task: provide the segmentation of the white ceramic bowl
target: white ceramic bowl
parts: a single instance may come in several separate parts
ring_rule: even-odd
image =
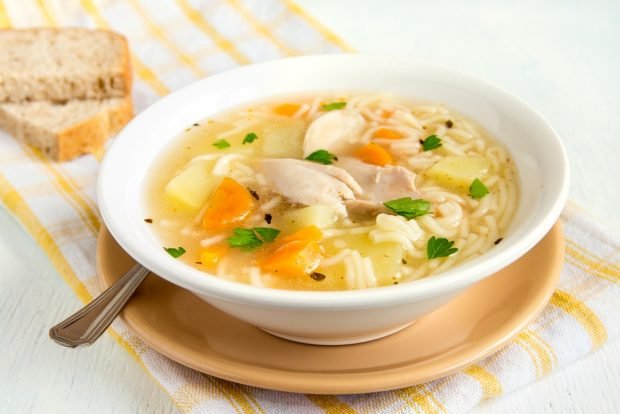
[[[359,55],[326,55],[294,58],[247,66],[203,79],[165,97],[138,115],[121,133],[105,157],[99,177],[98,200],[104,221],[114,237],[126,251],[140,263],[167,280],[191,291],[214,306],[240,319],[279,336],[303,342],[321,344],[341,344],[361,342],[381,337],[403,328],[421,316],[443,305],[464,289],[503,268],[524,254],[541,239],[556,221],[566,200],[568,188],[568,164],[565,150],[553,129],[537,112],[521,100],[492,84],[454,71],[394,58]],[[160,242],[143,220],[146,216],[143,197],[144,179],[155,156],[188,125],[238,104],[278,94],[326,90],[345,91],[377,91],[442,103],[479,123],[508,148],[517,165],[520,178],[521,195],[516,215],[502,243],[484,255],[446,272],[420,280],[395,286],[352,291],[328,292],[290,291],[260,288],[221,279],[206,274],[172,258],[163,250]]]

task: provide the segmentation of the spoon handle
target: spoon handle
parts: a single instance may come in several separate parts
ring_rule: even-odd
[[[148,274],[149,270],[137,264],[120,279],[79,311],[50,329],[49,334],[52,339],[61,345],[73,348],[94,343],[105,331],[120,312],[137,288]]]

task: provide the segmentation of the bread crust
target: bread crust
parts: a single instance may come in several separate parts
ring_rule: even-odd
[[[97,152],[106,142],[108,138],[116,133],[126,125],[133,116],[133,105],[131,97],[128,95],[118,106],[109,108],[100,112],[91,118],[75,125],[59,133],[57,138],[58,146],[58,154],[56,159],[59,161],[68,161],[84,154]]]
[[[0,39],[10,34],[36,37],[42,33],[51,33],[71,32],[87,36],[96,33],[102,34],[113,40],[112,45],[119,50],[119,62],[109,69],[108,73],[103,76],[96,73],[83,73],[84,77],[90,79],[74,79],[69,76],[36,76],[32,74],[11,72],[0,68],[0,102],[18,102],[40,100],[59,102],[75,99],[103,99],[128,95],[131,91],[133,81],[131,63],[131,58],[127,39],[122,35],[106,29],[66,28],[27,28],[25,29],[0,29]]]
[[[131,96],[127,95],[116,104],[105,107],[89,118],[76,123],[61,131],[55,132],[47,130],[38,125],[30,124],[25,120],[17,119],[0,104],[0,125],[16,138],[39,149],[48,156],[57,161],[67,161],[88,153],[98,152],[110,136],[118,132],[133,116],[133,104]]]

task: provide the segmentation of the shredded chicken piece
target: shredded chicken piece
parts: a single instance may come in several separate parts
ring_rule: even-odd
[[[303,146],[303,150],[304,158],[316,151],[321,149],[329,151],[336,154],[340,154],[349,147],[352,147],[358,141],[365,124],[365,120],[359,113],[343,110],[335,110],[326,113],[313,121],[310,125],[305,135]]]
[[[318,164],[307,161],[292,159],[266,159],[261,161],[259,167],[272,191],[282,195],[292,202],[305,205],[321,204],[332,208],[340,214],[346,216],[346,211],[343,201],[348,200],[353,200],[362,190],[357,182],[344,170],[335,166]]]
[[[346,204],[349,214],[359,217],[370,217],[386,211],[382,203],[391,200],[405,197],[420,198],[420,194],[415,187],[415,174],[406,168],[399,166],[392,166],[390,165],[382,167],[364,163],[351,157],[341,157],[336,165],[349,173],[361,187],[363,191],[354,201],[347,201]]]

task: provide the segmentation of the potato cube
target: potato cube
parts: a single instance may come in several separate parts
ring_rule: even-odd
[[[172,208],[180,212],[190,213],[197,212],[204,204],[215,187],[219,183],[219,179],[211,176],[212,161],[203,161],[190,164],[174,177],[170,181],[165,188],[165,198]]]
[[[426,171],[425,175],[439,184],[444,187],[467,193],[470,185],[476,178],[483,179],[487,177],[490,167],[490,161],[483,157],[461,156],[449,156],[440,160]]]
[[[322,205],[315,205],[311,206],[285,211],[278,220],[278,225],[293,230],[293,231],[305,227],[313,225],[321,229],[328,227],[337,220],[337,213],[330,207]]]
[[[292,119],[284,118],[275,120],[264,126],[262,141],[262,147],[264,156],[274,158],[300,158],[302,154],[302,147],[305,130],[305,125],[303,121],[298,119]]]

